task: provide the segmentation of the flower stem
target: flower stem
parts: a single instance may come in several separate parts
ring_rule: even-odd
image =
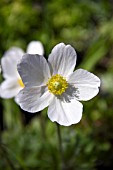
[[[65,165],[64,162],[64,158],[62,144],[62,139],[61,134],[60,125],[57,123],[56,122],[57,128],[58,139],[59,145],[59,149],[61,162],[61,170],[65,170],[64,165]]]
[[[45,128],[45,124],[43,116],[43,113],[41,111],[39,115],[40,123],[42,134],[43,141],[45,141],[46,137]]]

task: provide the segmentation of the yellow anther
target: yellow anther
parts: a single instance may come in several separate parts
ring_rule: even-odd
[[[24,88],[24,84],[22,80],[23,79],[18,79],[18,82],[20,86]]]
[[[65,92],[68,87],[68,84],[65,78],[62,76],[58,74],[57,74],[53,76],[49,79],[49,80],[47,84],[48,88],[50,92],[56,95],[60,95]]]

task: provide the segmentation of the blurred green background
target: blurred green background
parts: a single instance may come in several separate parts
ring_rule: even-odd
[[[47,58],[52,49],[57,43],[62,42],[72,45],[76,50],[78,55],[77,62],[77,68],[82,68],[92,72],[98,76],[99,76],[102,82],[99,95],[90,101],[86,102],[82,102],[84,105],[84,110],[82,119],[78,124],[67,127],[61,127],[62,142],[64,157],[64,170],[99,170],[104,169],[109,170],[113,170],[113,1],[111,0],[32,0],[0,0],[0,57],[2,57],[5,51],[13,46],[17,46],[21,48],[25,51],[28,43],[33,40],[38,40],[43,43],[45,51],[44,56]],[[47,116],[47,108],[41,113],[34,114],[35,116],[31,118],[31,114],[23,112],[12,98],[6,100],[0,98],[0,124],[1,128],[0,135],[0,170],[56,170],[61,170],[61,156],[59,151],[58,142],[56,123],[52,123]],[[1,83],[3,79],[1,75]]]

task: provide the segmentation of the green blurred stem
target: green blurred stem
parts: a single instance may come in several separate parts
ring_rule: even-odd
[[[44,140],[45,142],[46,137],[45,128],[45,124],[43,114],[41,111],[39,116],[40,120],[40,124],[42,133],[42,137]]]
[[[62,139],[61,134],[60,125],[57,123],[56,122],[57,127],[58,141],[59,146],[59,150],[61,162],[61,170],[65,170],[64,165],[65,165],[64,162],[65,164],[64,159],[63,150],[62,143]]]

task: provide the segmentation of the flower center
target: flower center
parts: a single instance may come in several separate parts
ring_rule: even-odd
[[[24,88],[24,84],[22,80],[23,79],[18,79],[18,82],[20,86]]]
[[[50,92],[56,95],[60,95],[64,92],[65,92],[68,87],[68,84],[65,78],[58,74],[57,74],[53,76],[49,79],[49,80],[47,84],[48,88]]]

